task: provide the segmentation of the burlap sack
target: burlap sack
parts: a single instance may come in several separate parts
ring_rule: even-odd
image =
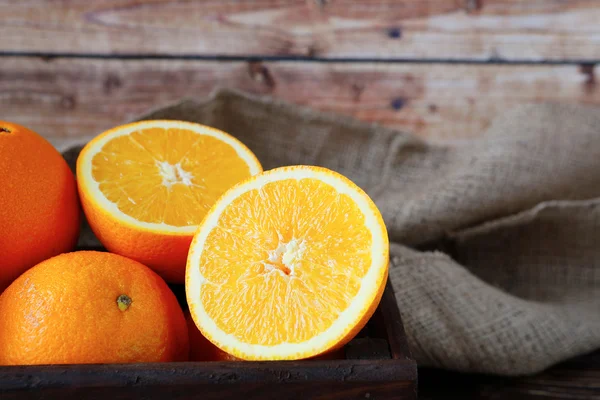
[[[199,122],[220,128],[239,138],[254,151],[266,169],[289,164],[310,164],[328,167],[350,177],[370,194],[384,215],[392,243],[390,276],[414,355],[420,365],[508,375],[533,373],[564,359],[600,347],[600,198],[600,156],[600,110],[582,106],[552,105],[522,107],[498,118],[482,136],[458,147],[429,144],[405,133],[332,115],[326,115],[270,99],[257,98],[231,91],[218,91],[205,102],[187,101],[149,113],[140,119],[178,119]],[[82,244],[89,244],[90,236]]]

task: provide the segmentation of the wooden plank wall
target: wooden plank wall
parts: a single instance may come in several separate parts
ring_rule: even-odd
[[[64,0],[59,2],[36,0],[0,0],[0,117],[27,125],[52,138],[86,137],[130,119],[147,110],[186,97],[202,97],[218,86],[237,88],[259,94],[271,95],[293,102],[407,130],[437,141],[468,140],[481,134],[494,116],[509,108],[531,102],[600,103],[596,64],[600,61],[600,0],[251,0],[203,0],[199,1],[139,0]]]

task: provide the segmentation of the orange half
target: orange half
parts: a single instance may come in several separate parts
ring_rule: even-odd
[[[195,123],[165,120],[150,120],[119,126],[100,135],[87,144],[80,154],[77,164],[77,175],[81,200],[87,218],[93,231],[104,246],[110,251],[136,260],[152,268],[166,280],[180,283],[184,281],[187,252],[195,230],[215,201],[232,186],[262,171],[262,167],[254,155],[245,145],[223,131]]]
[[[297,359],[312,357],[343,346],[364,326],[375,310],[380,300],[387,280],[389,247],[387,233],[381,214],[368,195],[348,179],[330,170],[308,166],[294,166],[275,169],[255,176],[227,191],[207,214],[191,244],[186,271],[186,294],[192,318],[204,336],[221,349],[241,359],[254,360]]]

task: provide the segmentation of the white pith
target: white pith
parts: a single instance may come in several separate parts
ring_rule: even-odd
[[[301,258],[306,246],[303,240],[301,242],[297,239],[293,239],[286,243],[280,243],[276,249],[269,252],[267,262],[264,263],[265,270],[268,272],[273,271],[279,271],[285,275],[294,275],[294,269],[296,261]],[[284,269],[281,268],[282,265]]]
[[[173,129],[184,129],[216,138],[232,147],[240,158],[248,165],[251,176],[261,172],[262,168],[250,151],[238,141],[229,135],[219,130],[192,123],[177,121],[144,121],[139,123],[130,124],[113,131],[95,141],[92,147],[82,153],[78,165],[81,178],[79,182],[101,207],[105,211],[130,225],[152,231],[187,234],[195,232],[197,225],[183,226],[175,226],[163,223],[152,223],[140,221],[121,211],[116,204],[110,201],[99,188],[100,183],[95,181],[92,174],[92,161],[95,155],[99,153],[108,142],[118,137],[128,135],[136,131],[152,128]],[[178,164],[173,165],[165,162],[156,164],[163,179],[163,185],[168,186],[177,183],[189,185],[193,177]]]
[[[304,354],[317,354],[329,348],[343,338],[347,333],[364,315],[372,303],[387,274],[387,264],[388,246],[387,235],[380,216],[368,196],[331,173],[322,170],[295,167],[288,169],[280,169],[264,173],[256,178],[227,192],[206,217],[196,235],[189,254],[186,275],[186,292],[192,316],[204,335],[223,349],[233,354],[244,355],[249,358],[260,359],[275,359],[290,358]],[[259,188],[270,182],[281,180],[306,178],[319,180],[335,188],[339,193],[348,195],[358,206],[363,213],[366,226],[372,234],[371,265],[361,282],[360,289],[352,301],[327,330],[302,343],[289,343],[285,342],[271,346],[251,344],[245,343],[220,329],[207,313],[201,302],[202,286],[207,280],[201,275],[199,265],[204,244],[211,230],[217,226],[221,214],[232,201],[247,191]],[[303,243],[299,242],[282,244],[271,254],[273,262],[280,261],[290,268],[292,276],[295,257],[301,256]]]
[[[162,184],[169,189],[175,184],[182,184],[186,186],[192,185],[193,176],[190,172],[186,171],[182,168],[180,163],[175,164],[171,164],[165,161],[159,162],[157,160],[156,164],[159,170],[159,173],[163,179]]]

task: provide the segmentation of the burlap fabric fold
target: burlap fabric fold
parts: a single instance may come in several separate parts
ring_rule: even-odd
[[[600,109],[566,105],[535,105],[522,107],[497,118],[481,136],[461,145],[435,145],[401,132],[272,100],[226,90],[216,92],[204,102],[186,101],[145,114],[141,119],[177,119],[194,121],[220,128],[236,136],[253,150],[266,169],[284,165],[309,164],[331,168],[351,178],[369,193],[383,213],[392,243],[390,275],[414,356],[420,365],[507,375],[534,373],[559,361],[600,347]],[[92,236],[84,235],[82,244],[89,245]]]

